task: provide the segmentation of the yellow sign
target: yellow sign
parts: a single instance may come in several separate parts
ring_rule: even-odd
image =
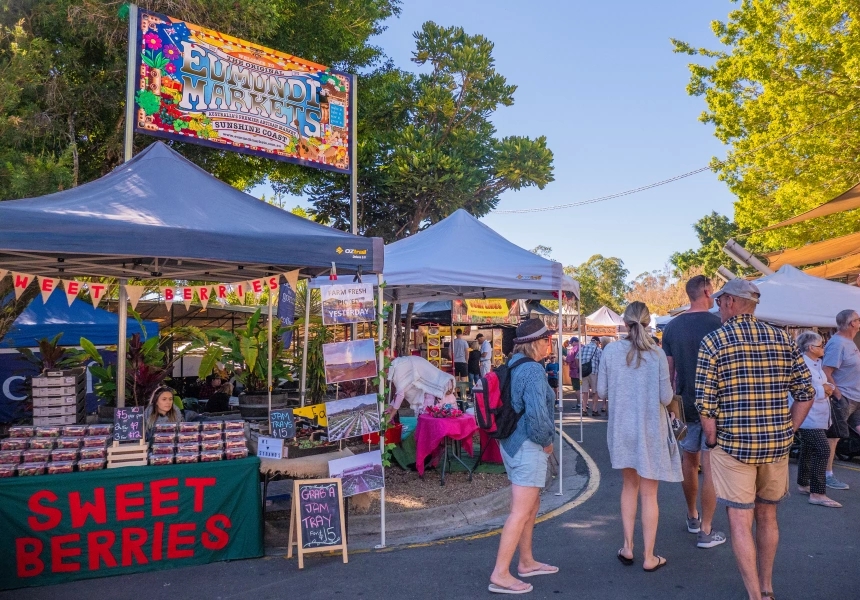
[[[294,416],[299,416],[311,419],[317,419],[317,424],[320,426],[327,426],[328,424],[324,402],[319,404],[293,409]]]
[[[509,308],[505,299],[464,299],[467,310],[467,314],[476,317],[506,317],[509,312]]]

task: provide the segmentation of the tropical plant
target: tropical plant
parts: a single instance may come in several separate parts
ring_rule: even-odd
[[[268,332],[266,324],[261,321],[261,309],[257,309],[248,321],[245,327],[232,332],[221,329],[212,329],[205,332],[207,343],[199,371],[200,378],[210,374],[219,362],[223,362],[228,370],[234,373],[238,381],[244,385],[246,393],[259,393],[267,390],[268,372]],[[281,379],[291,380],[291,367],[285,360],[281,335],[286,331],[278,319],[273,319],[272,345],[272,381],[276,384]]]
[[[63,334],[61,331],[54,338],[50,339],[44,338],[38,341],[38,357],[30,348],[15,348],[22,355],[20,358],[36,366],[40,373],[47,369],[70,369],[81,365],[83,357],[81,353],[73,348],[60,346],[59,341]]]
[[[327,388],[322,345],[334,341],[334,332],[320,323],[315,323],[311,329],[308,341],[307,356],[307,396],[309,404],[316,404],[324,401]]]

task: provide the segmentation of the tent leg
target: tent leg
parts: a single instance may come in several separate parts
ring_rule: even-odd
[[[580,344],[584,343],[583,318],[582,311],[581,300],[577,298],[577,305],[578,315],[577,322],[578,336],[581,340]],[[583,417],[583,398],[580,391],[580,430],[579,443],[583,443],[583,434],[584,430]],[[581,360],[581,352],[579,353],[580,363],[580,374],[582,369]]]
[[[267,334],[268,338],[267,357],[267,368],[268,408],[270,414],[272,409],[272,392],[273,388],[272,373],[272,366],[273,354],[272,350],[273,340],[273,331],[272,290],[270,289],[267,297],[268,311],[268,315]]]
[[[122,277],[119,282],[118,317],[119,317],[118,328],[117,361],[116,369],[117,377],[117,391],[116,406],[120,408],[125,407],[126,381],[127,328],[128,312],[127,306],[128,300],[125,286],[128,280]]]
[[[383,308],[383,275],[378,273],[378,322],[377,339],[380,346],[378,354],[378,363],[380,368],[379,377],[379,390],[380,398],[384,398],[385,394],[385,379],[384,364],[385,355],[381,345],[384,338],[383,320],[381,316],[381,312]],[[386,501],[385,488],[383,487],[380,492],[380,498],[381,540],[378,548],[386,548]],[[380,450],[384,455],[385,449],[385,432],[380,431]],[[382,410],[382,406],[378,401],[378,410]]]
[[[300,387],[300,404],[303,408],[306,402],[307,378],[307,362],[308,346],[309,328],[311,292],[310,280],[306,280],[306,287],[305,312],[304,320],[303,335],[302,365]]]
[[[559,412],[559,437],[558,454],[559,470],[558,474],[559,486],[557,496],[563,495],[563,402],[563,384],[557,386],[557,392]],[[559,371],[561,368],[562,346],[563,330],[563,290],[560,286],[558,300],[558,323],[557,346],[557,361],[559,365]]]

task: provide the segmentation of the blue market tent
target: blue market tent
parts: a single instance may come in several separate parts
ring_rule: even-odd
[[[62,290],[57,290],[49,298],[47,303],[43,303],[41,296],[37,296],[17,318],[9,331],[0,342],[0,347],[35,347],[40,339],[46,338],[50,339],[62,332],[60,345],[77,346],[81,337],[85,337],[96,345],[109,345],[116,344],[119,318],[116,314],[94,307],[89,303],[76,298],[70,307]],[[147,337],[158,336],[158,324],[152,321],[143,321]],[[127,322],[127,334],[141,333],[141,328],[135,319],[129,318]]]
[[[98,277],[188,279],[222,282],[244,281],[302,268],[316,275],[336,264],[339,272],[382,273],[383,239],[357,236],[304,219],[252,197],[215,178],[159,141],[104,177],[75,188],[37,198],[0,202],[0,269],[54,277],[94,276]]]

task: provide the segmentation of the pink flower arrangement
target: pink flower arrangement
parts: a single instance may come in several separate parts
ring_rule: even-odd
[[[431,416],[437,418],[454,418],[462,416],[464,413],[459,409],[454,407],[450,404],[443,405],[436,405],[428,407],[426,412]]]
[[[160,38],[157,34],[151,32],[144,35],[143,41],[146,48],[152,50],[156,50],[162,47],[162,42]]]

